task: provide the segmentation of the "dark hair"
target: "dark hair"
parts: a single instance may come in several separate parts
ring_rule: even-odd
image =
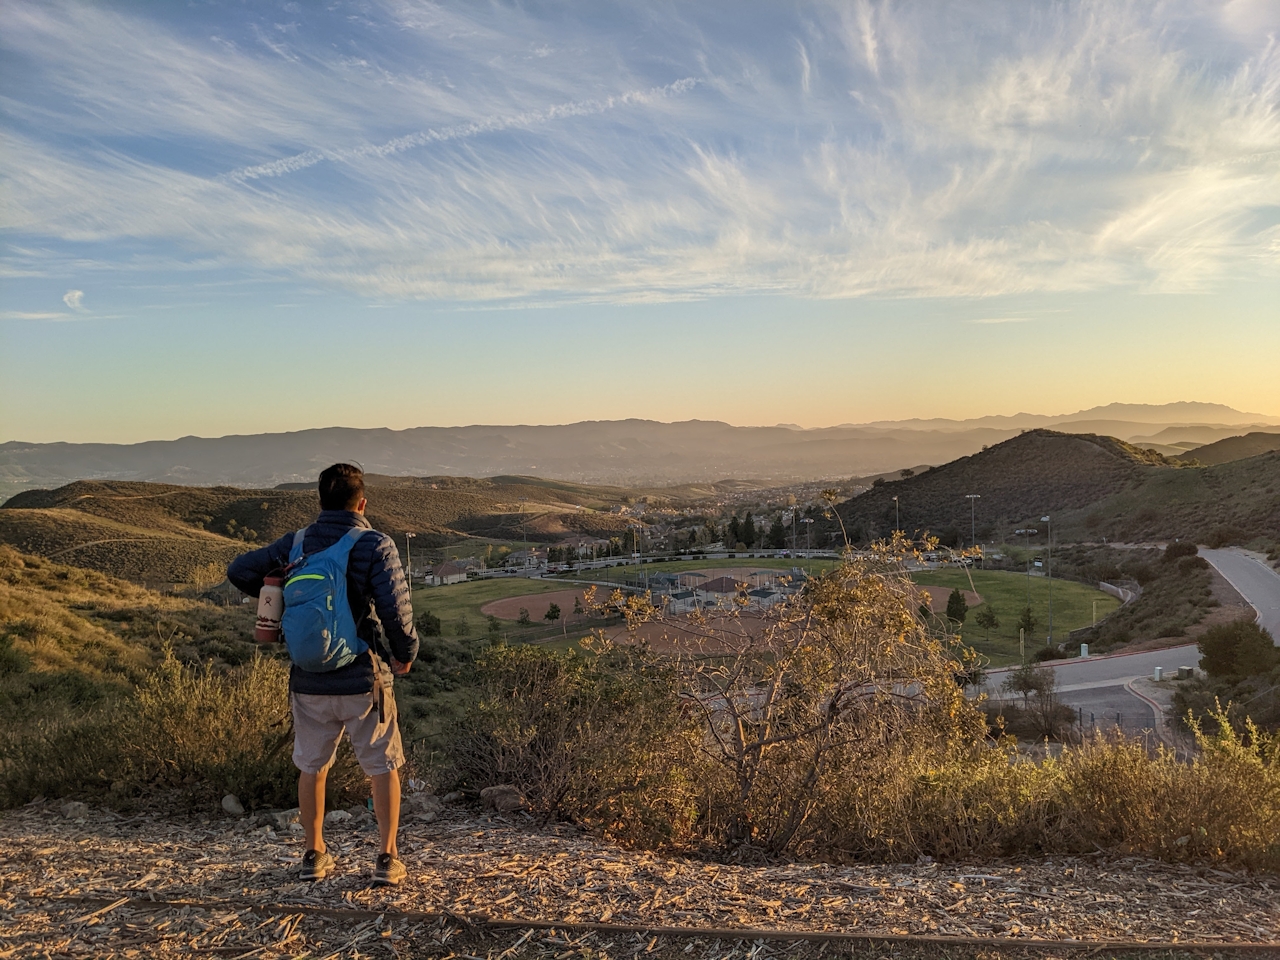
[[[319,493],[321,510],[353,510],[364,496],[364,472],[357,466],[347,463],[338,463],[327,468],[319,475]]]

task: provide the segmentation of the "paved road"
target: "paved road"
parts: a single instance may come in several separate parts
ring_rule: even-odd
[[[1200,552],[1256,610],[1262,626],[1270,632],[1276,643],[1280,646],[1280,575],[1263,561],[1238,549],[1206,550]]]
[[[1046,664],[1055,671],[1061,699],[1072,706],[1098,718],[1123,716],[1125,728],[1154,723],[1154,714],[1149,705],[1129,692],[1124,686],[1130,679],[1152,676],[1155,666],[1164,667],[1165,676],[1176,672],[1179,666],[1198,666],[1199,652],[1193,643],[1160,650]],[[1260,621],[1280,646],[1280,574],[1259,559],[1237,549],[1205,550],[1201,553],[1258,612]],[[1001,696],[999,686],[1009,668],[992,671],[984,690],[992,697]]]

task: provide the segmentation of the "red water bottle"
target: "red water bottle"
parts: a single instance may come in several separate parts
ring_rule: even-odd
[[[282,614],[284,609],[283,594],[284,577],[267,576],[258,599],[257,616],[253,638],[260,643],[272,643],[280,640]]]

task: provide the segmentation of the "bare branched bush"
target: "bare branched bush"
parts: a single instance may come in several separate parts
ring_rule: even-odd
[[[694,724],[681,708],[675,672],[643,648],[604,644],[586,653],[561,653],[532,646],[490,648],[476,664],[479,687],[467,715],[447,733],[445,751],[450,775],[459,787],[474,791],[504,783],[516,787],[537,815],[586,823],[621,841],[655,844],[684,838],[696,809],[692,745]]]
[[[534,648],[498,651],[481,665],[482,694],[448,751],[462,781],[471,787],[515,783],[539,813],[592,823],[635,842],[740,849],[839,859],[904,859],[1122,850],[1173,859],[1219,860],[1261,867],[1280,868],[1280,740],[1253,729],[1243,738],[1227,728],[1211,736],[1199,732],[1199,753],[1190,763],[1121,738],[1097,738],[1039,762],[1020,753],[1012,736],[990,737],[980,705],[966,698],[961,681],[974,670],[973,654],[923,624],[913,587],[899,560],[906,545],[895,542],[870,561],[849,560],[830,573],[793,586],[787,599],[765,611],[752,610],[744,594],[725,608],[669,617],[642,596],[615,593],[596,608],[625,618],[629,633],[612,643],[602,636],[583,654],[556,654]]]

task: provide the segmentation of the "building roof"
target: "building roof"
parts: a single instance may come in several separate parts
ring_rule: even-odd
[[[744,589],[746,585],[729,577],[723,576],[699,585],[697,589],[706,592],[722,594],[735,594]]]

